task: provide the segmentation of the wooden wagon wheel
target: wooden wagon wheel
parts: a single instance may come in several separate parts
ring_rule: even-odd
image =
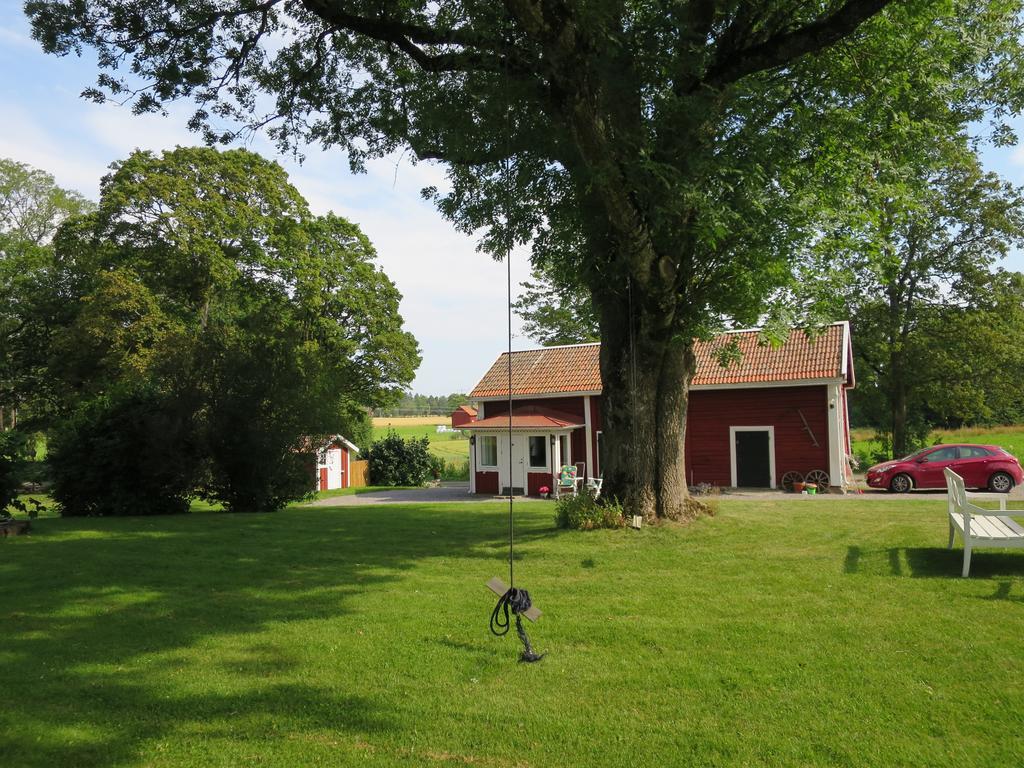
[[[807,473],[805,480],[806,482],[815,484],[819,492],[823,492],[828,490],[830,486],[830,475],[823,470],[817,469]]]
[[[788,471],[781,477],[781,485],[785,491],[792,492],[794,488],[794,484],[800,482],[804,482],[804,477],[802,473],[795,471]]]

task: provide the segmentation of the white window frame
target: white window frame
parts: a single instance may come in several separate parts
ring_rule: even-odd
[[[478,435],[476,448],[478,452],[479,461],[478,465],[480,469],[498,469],[498,450],[497,435]],[[494,464],[486,464],[484,461],[484,454],[482,441],[490,439],[494,441],[494,455],[495,459]]]
[[[776,461],[774,431],[774,426],[729,426],[731,487],[737,487],[736,432],[768,432],[769,440],[770,489],[776,489]]]
[[[551,459],[551,455],[550,436],[546,434],[532,434],[527,435],[526,448],[526,465],[528,471],[533,470],[550,471]],[[530,439],[539,438],[543,441],[545,456],[545,463],[542,465],[536,465],[532,464],[532,458],[530,454]]]

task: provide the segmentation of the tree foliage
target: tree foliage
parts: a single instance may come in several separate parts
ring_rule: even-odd
[[[188,97],[199,103],[192,124],[214,142],[264,127],[284,150],[309,140],[345,149],[354,167],[405,146],[419,159],[446,161],[451,190],[426,192],[458,227],[469,232],[484,228],[482,248],[499,255],[514,243],[532,242],[534,265],[587,287],[601,326],[606,487],[645,515],[685,515],[684,435],[688,384],[694,370],[692,339],[717,329],[726,318],[747,324],[760,316],[773,292],[789,283],[796,255],[813,234],[821,195],[856,174],[873,151],[907,139],[899,98],[914,89],[942,108],[940,118],[960,127],[992,115],[999,140],[1011,138],[1000,118],[1024,97],[1017,83],[1020,5],[1016,0],[829,0],[813,3],[724,0],[593,2],[562,0],[351,2],[272,0],[199,0],[183,6],[155,0],[78,3],[30,0],[26,5],[35,36],[48,51],[63,55],[86,43],[98,50],[101,73],[91,97],[129,99],[137,111],[158,111],[167,100]]]
[[[76,192],[59,187],[49,173],[9,159],[0,158],[0,432],[15,422],[15,416],[28,395],[17,354],[24,328],[28,295],[31,291],[31,275],[52,261],[51,240],[62,220],[90,211],[94,205]],[[29,414],[21,413],[22,422]]]
[[[857,170],[830,191],[818,216],[820,235],[810,247],[804,285],[818,311],[851,318],[857,366],[861,380],[857,415],[890,437],[894,454],[905,455],[938,424],[986,421],[1005,408],[986,406],[1024,396],[1021,385],[1007,390],[999,376],[991,377],[992,363],[1012,364],[1006,343],[990,332],[1017,314],[1006,302],[1015,282],[992,270],[1012,248],[1024,245],[1024,192],[982,169],[976,144],[945,102],[911,88],[892,101],[901,108],[904,141],[881,146],[845,163]],[[882,121],[884,104],[867,104],[862,112],[863,124],[872,125]]]
[[[426,482],[431,473],[431,459],[428,438],[404,438],[390,430],[385,437],[373,443],[365,455],[369,465],[370,481],[372,485],[389,486],[418,486]]]
[[[281,167],[247,151],[181,148],[158,155],[136,151],[103,179],[99,209],[65,223],[55,240],[56,262],[37,276],[38,301],[33,317],[38,337],[35,388],[47,396],[63,425],[55,445],[57,494],[74,514],[126,513],[162,487],[163,511],[178,511],[188,494],[198,493],[242,512],[274,509],[311,491],[314,446],[327,435],[365,432],[367,408],[391,403],[412,377],[419,360],[416,342],[401,326],[398,290],[376,265],[373,247],[356,226],[338,216],[313,217]],[[103,508],[100,490],[105,482],[118,486],[116,503]],[[147,409],[168,425],[158,429],[136,416]],[[147,476],[138,463],[168,464]],[[171,445],[161,449],[160,432],[166,432]],[[96,445],[79,455],[74,445]]]
[[[531,276],[531,280],[521,285],[523,292],[513,306],[515,312],[524,321],[523,330],[531,338],[546,346],[574,344],[599,341],[600,335],[597,316],[589,294],[579,286],[569,283],[559,284],[549,275],[535,269]]]

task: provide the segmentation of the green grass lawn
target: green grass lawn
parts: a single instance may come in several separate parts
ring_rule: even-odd
[[[293,509],[274,515],[204,514],[169,518],[39,520],[31,537],[0,541],[0,577],[7,590],[0,604],[0,766],[23,766],[527,766],[1020,766],[1024,741],[1024,552],[980,551],[974,558],[970,580],[959,579],[961,553],[945,551],[944,498],[895,503],[835,500],[721,501],[719,515],[686,527],[578,534],[553,530],[551,504],[523,504],[518,509],[517,578],[545,612],[531,637],[549,656],[537,665],[518,665],[515,637],[495,638],[486,631],[492,600],[482,583],[503,570],[506,507],[500,504]]]
[[[933,430],[928,439],[929,444],[942,443],[970,443],[996,445],[1001,446],[1015,456],[1024,459],[1024,426],[973,427],[956,430]],[[854,453],[864,452],[873,453],[881,449],[881,444],[873,439],[875,430],[867,429],[853,429],[851,433]]]

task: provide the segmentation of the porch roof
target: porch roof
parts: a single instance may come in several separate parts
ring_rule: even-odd
[[[585,425],[547,416],[536,414],[528,414],[524,415],[513,415],[512,420],[512,431],[552,431],[569,430],[582,427]],[[509,430],[509,419],[507,415],[499,415],[475,421],[464,426],[463,429],[472,430]]]

